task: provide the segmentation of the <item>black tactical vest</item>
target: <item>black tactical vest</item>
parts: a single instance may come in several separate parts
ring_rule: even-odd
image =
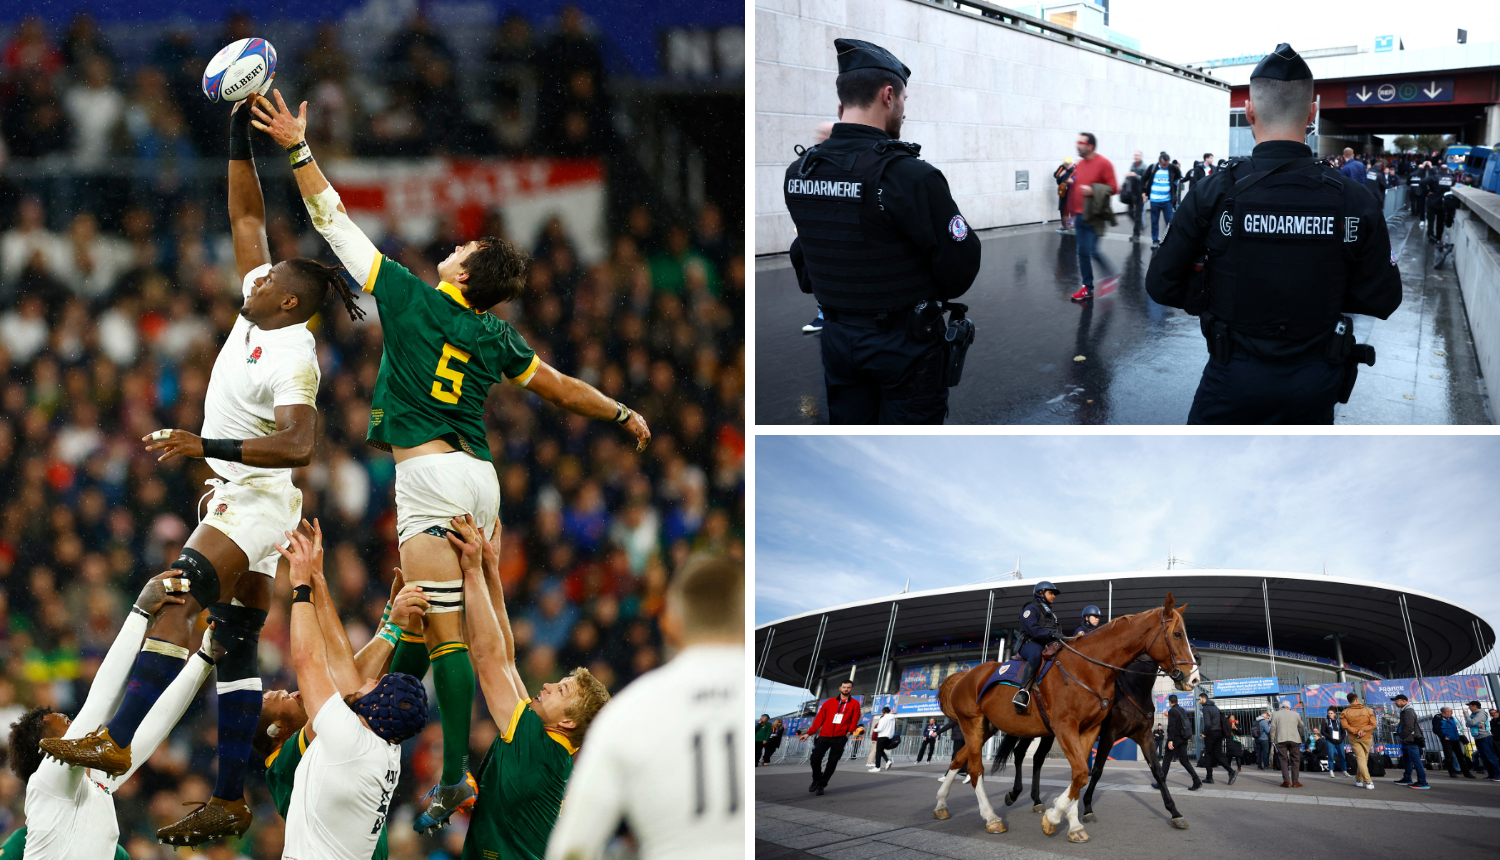
[[[833,152],[814,146],[787,169],[784,187],[786,204],[796,227],[813,293],[821,305],[839,310],[876,313],[899,310],[937,296],[929,261],[911,241],[888,225],[880,200],[879,182],[887,165],[899,158],[914,157],[916,146],[889,139],[859,151]]]
[[[1346,248],[1358,240],[1359,218],[1347,218],[1343,186],[1333,173],[1308,159],[1294,159],[1273,170],[1249,173],[1231,168],[1227,180],[1238,179],[1213,212],[1207,233],[1208,311],[1246,336],[1303,341],[1330,332],[1338,321],[1347,283]]]

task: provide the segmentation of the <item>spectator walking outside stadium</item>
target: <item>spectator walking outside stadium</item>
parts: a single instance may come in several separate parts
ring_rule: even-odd
[[[860,703],[851,697],[853,682],[846,680],[840,684],[838,696],[824,701],[818,710],[813,721],[800,736],[815,736],[810,760],[813,776],[809,791],[821,795],[829,782],[843,753],[849,734],[860,721]],[[826,770],[823,765],[826,756],[827,760]]]
[[[1278,750],[1280,765],[1283,776],[1281,787],[1302,787],[1299,780],[1301,768],[1301,744],[1305,732],[1302,717],[1292,709],[1290,700],[1283,700],[1279,709],[1272,719],[1272,739]]]
[[[1175,190],[1181,179],[1180,171],[1174,163],[1170,163],[1168,153],[1162,151],[1157,162],[1150,167],[1143,173],[1142,186],[1143,202],[1149,202],[1151,215],[1152,250],[1156,250],[1160,243],[1158,218],[1162,217],[1162,225],[1169,229],[1174,212],[1174,202]]]
[[[1353,149],[1346,147],[1343,151],[1343,163],[1339,170],[1341,174],[1360,184],[1365,184],[1367,176],[1367,169],[1364,163],[1355,157]]]
[[[899,737],[896,733],[896,718],[891,712],[889,707],[884,707],[876,727],[877,740],[874,745],[875,756],[872,770],[889,770],[892,763],[890,758],[886,754],[886,750],[893,748],[899,741]]]
[[[1448,772],[1451,778],[1458,778],[1460,770],[1465,778],[1472,779],[1476,778],[1472,772],[1470,761],[1464,751],[1464,738],[1451,707],[1445,706],[1432,720],[1432,726],[1435,734],[1439,737],[1443,751],[1443,765]]]
[[[1075,168],[1071,157],[1066,157],[1063,162],[1054,172],[1054,178],[1057,184],[1058,203],[1060,220],[1060,225],[1056,232],[1065,233],[1073,226],[1067,208],[1068,197],[1072,187]]]
[[[1204,153],[1202,161],[1195,161],[1187,177],[1189,186],[1186,192],[1190,193],[1202,181],[1212,175],[1216,171],[1212,153]]]
[[[1496,754],[1493,735],[1489,725],[1489,715],[1482,710],[1479,701],[1470,701],[1467,705],[1469,712],[1466,716],[1466,723],[1475,740],[1477,756],[1485,767],[1490,781],[1500,782],[1500,760]]]
[[[1262,711],[1252,728],[1252,737],[1255,742],[1258,769],[1264,770],[1272,766],[1271,751],[1271,725],[1270,714],[1266,711]]]
[[[938,729],[935,718],[930,718],[923,730],[923,737],[916,760],[919,764],[923,760],[924,752],[930,762],[932,760],[938,733]]]
[[[1349,704],[1340,715],[1339,719],[1343,729],[1347,734],[1356,768],[1356,786],[1373,790],[1374,786],[1368,770],[1368,758],[1372,742],[1376,719],[1374,712],[1360,701],[1357,695],[1351,692],[1346,697]]]
[[[1179,705],[1177,696],[1173,694],[1169,696],[1168,724],[1166,734],[1168,752],[1161,769],[1161,778],[1165,779],[1173,761],[1179,761],[1193,778],[1193,785],[1188,789],[1195,792],[1204,785],[1188,755],[1188,747],[1192,739],[1190,726],[1191,722],[1184,709]]]
[[[1347,774],[1347,766],[1343,748],[1347,735],[1342,726],[1336,708],[1330,705],[1327,712],[1327,717],[1322,734],[1327,748],[1325,753],[1331,778],[1341,778]]]
[[[1118,283],[1118,275],[1109,273],[1109,263],[1098,253],[1097,244],[1105,223],[1115,224],[1111,200],[1119,192],[1112,162],[1096,152],[1097,141],[1094,133],[1080,132],[1076,145],[1080,160],[1073,174],[1073,188],[1068,195],[1067,211],[1073,216],[1082,286],[1069,297],[1074,300],[1085,300],[1094,296],[1093,262],[1097,261],[1107,274],[1100,285],[1108,290]]]
[[[1131,242],[1139,241],[1144,221],[1145,195],[1144,177],[1148,168],[1142,160],[1142,153],[1138,150],[1133,152],[1133,161],[1121,182],[1120,198],[1127,206],[1132,229]]]
[[[869,719],[868,733],[871,742],[867,751],[865,764],[868,770],[873,770],[875,765],[877,755],[880,749],[880,733],[878,729],[880,717],[872,712]]]
[[[1212,771],[1216,763],[1226,771],[1228,776],[1228,784],[1233,785],[1237,776],[1237,771],[1226,755],[1225,748],[1226,735],[1230,734],[1230,727],[1218,708],[1207,694],[1198,693],[1198,704],[1202,719],[1203,736],[1205,743],[1204,765],[1206,772],[1203,783],[1213,784]]]
[[[1404,763],[1404,775],[1394,783],[1417,789],[1428,789],[1427,774],[1421,758],[1425,741],[1419,725],[1415,709],[1411,707],[1408,696],[1403,693],[1395,696],[1393,701],[1399,711],[1398,726],[1398,735],[1402,748]]]
[[[781,719],[777,719],[772,722],[772,733],[766,742],[761,763],[762,765],[767,766],[771,764],[771,759],[779,749],[785,735],[785,725]]]
[[[770,718],[768,714],[761,714],[755,726],[755,749],[756,753],[755,760],[760,763],[765,758],[764,753],[765,746],[771,735],[772,727]]]

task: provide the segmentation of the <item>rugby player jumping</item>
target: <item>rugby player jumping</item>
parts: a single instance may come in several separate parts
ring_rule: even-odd
[[[243,781],[262,699],[257,657],[258,636],[265,620],[283,534],[301,519],[302,493],[291,484],[291,469],[309,464],[315,441],[316,401],[320,378],[314,338],[306,326],[332,289],[354,319],[363,315],[339,270],[302,257],[272,266],[266,237],[264,202],[250,147],[250,110],[232,112],[228,174],[228,205],[237,267],[245,302],[215,362],[206,394],[202,437],[184,430],[159,430],[147,437],[147,450],[161,451],[160,462],[179,456],[204,458],[216,474],[204,516],[170,569],[190,583],[186,601],[166,607],[153,623],[118,710],[108,725],[81,738],[47,741],[46,752],[65,762],[119,776],[131,767],[134,733],[159,693],[185,664],[190,622],[206,607],[225,654],[218,664],[218,776],[211,800],[184,818],[158,831],[158,836],[175,844],[196,845],[214,838],[245,833],[254,817],[243,798]]]
[[[348,216],[337,195],[313,159],[305,139],[306,102],[293,114],[276,91],[274,104],[263,99],[254,106],[255,125],[287,149],[311,221],[350,273],[376,299],[385,348],[374,392],[367,443],[393,453],[396,464],[395,496],[401,563],[408,582],[421,586],[430,603],[425,629],[443,729],[443,768],[427,809],[415,820],[415,829],[428,833],[444,826],[455,811],[472,808],[477,789],[466,765],[475,678],[467,658],[462,616],[464,590],[458,561],[445,543],[450,518],[469,514],[483,534],[490,534],[498,522],[499,488],[484,425],[484,405],[491,386],[505,381],[519,385],[562,408],[584,417],[617,421],[638,439],[638,452],[649,442],[650,432],[641,416],[582,381],[562,374],[541,361],[515,329],[486,311],[520,296],[529,259],[521,250],[490,236],[458,247],[437,267],[441,282],[433,289],[396,262],[384,257]]]

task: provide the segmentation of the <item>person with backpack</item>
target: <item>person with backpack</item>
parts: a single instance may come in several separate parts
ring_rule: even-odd
[[[1267,711],[1263,711],[1252,726],[1251,734],[1255,744],[1258,768],[1264,770],[1273,765],[1271,757],[1271,725],[1270,716]]]
[[[1323,737],[1327,748],[1325,754],[1327,758],[1330,778],[1344,778],[1347,774],[1347,766],[1343,746],[1347,734],[1342,728],[1336,708],[1330,705],[1327,712],[1327,717],[1323,731]]]
[[[1479,701],[1471,701],[1466,704],[1470,712],[1466,717],[1466,722],[1475,740],[1477,756],[1486,769],[1490,781],[1500,782],[1500,760],[1495,753],[1494,740],[1489,725],[1488,715],[1482,710]]]
[[[1369,757],[1376,721],[1375,713],[1360,701],[1357,695],[1351,692],[1346,697],[1349,704],[1339,716],[1340,726],[1347,735],[1356,767],[1356,786],[1373,790],[1374,786],[1369,769]]]
[[[1404,763],[1404,776],[1394,783],[1415,789],[1426,790],[1430,788],[1422,758],[1425,739],[1419,725],[1415,710],[1410,704],[1407,694],[1399,693],[1392,699],[1399,712],[1399,718],[1397,732],[1402,747]],[[1413,782],[1413,774],[1417,778]]]
[[[1451,707],[1444,706],[1432,719],[1432,729],[1440,740],[1443,751],[1443,763],[1451,778],[1457,779],[1460,769],[1465,778],[1472,779],[1476,778],[1471,769],[1470,761],[1464,750],[1464,738]]]

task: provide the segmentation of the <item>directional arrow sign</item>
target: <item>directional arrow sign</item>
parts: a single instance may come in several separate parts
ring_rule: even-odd
[[[1348,83],[1346,93],[1346,105],[1352,106],[1367,105],[1400,105],[1439,102],[1451,102],[1454,98],[1454,78],[1430,78],[1423,80],[1371,80]]]

